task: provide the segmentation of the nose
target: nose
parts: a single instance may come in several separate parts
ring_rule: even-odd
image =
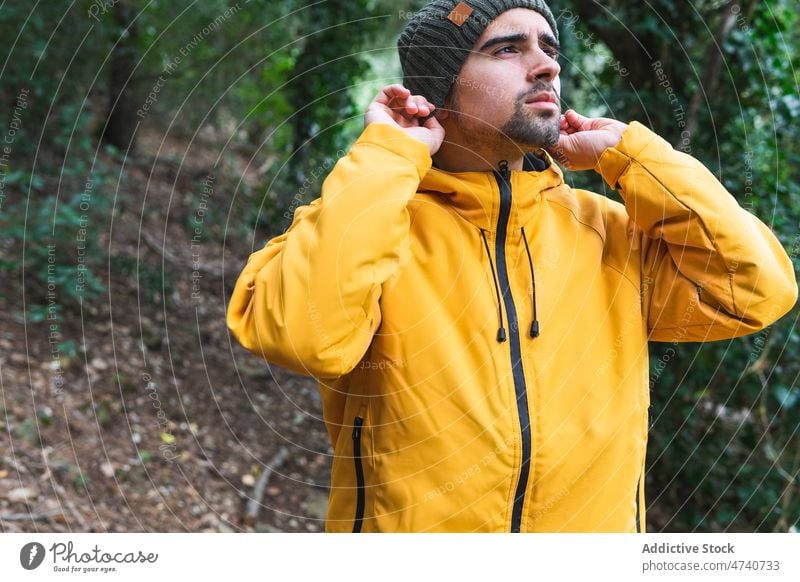
[[[550,82],[554,81],[558,76],[561,69],[559,63],[538,46],[531,54],[527,72],[527,79],[530,83],[535,80],[540,80]]]

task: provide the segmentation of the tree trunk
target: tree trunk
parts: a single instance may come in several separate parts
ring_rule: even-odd
[[[709,47],[709,56],[701,84],[693,95],[690,103],[686,131],[690,136],[694,135],[699,123],[700,112],[703,101],[708,102],[709,96],[714,94],[714,90],[717,86],[722,69],[724,55],[722,47],[725,40],[729,35],[736,23],[738,12],[733,9],[739,9],[738,5],[731,3],[726,8],[727,12],[722,22],[713,46]]]
[[[102,137],[102,141],[112,145],[123,151],[134,151],[138,118],[136,112],[138,104],[133,76],[138,59],[137,32],[134,20],[136,13],[131,0],[119,0],[112,10],[117,29],[124,32],[112,50],[110,69],[109,101],[106,125]]]

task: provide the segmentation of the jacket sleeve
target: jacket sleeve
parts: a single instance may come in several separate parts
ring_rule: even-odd
[[[279,365],[302,374],[325,378],[336,378],[352,370],[364,355],[381,321],[379,302],[382,284],[398,272],[409,252],[410,218],[406,207],[431,164],[428,146],[387,124],[370,124],[349,151],[335,166],[324,182],[321,197],[295,211],[292,224],[285,233],[269,241],[264,248],[252,254],[237,281],[227,310],[227,326],[244,347]]]
[[[637,122],[632,122],[617,145],[604,151],[595,168],[610,186],[619,190],[634,228],[633,244],[641,243],[642,298],[650,339],[654,341],[711,341],[741,336],[761,330],[789,311],[796,302],[798,292],[792,262],[770,229],[757,218],[738,205],[735,199],[702,164],[687,154],[675,150],[664,140]]]

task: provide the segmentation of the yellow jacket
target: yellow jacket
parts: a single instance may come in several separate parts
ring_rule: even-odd
[[[325,422],[335,451],[326,531],[562,531],[644,532],[644,470],[649,407],[648,341],[716,341],[759,331],[791,309],[798,295],[791,261],[770,230],[737,202],[701,164],[634,121],[617,146],[605,150],[595,170],[624,197],[625,207],[601,195],[568,187],[555,163],[537,171],[447,173],[434,168],[426,146],[389,125],[371,124],[325,180],[320,198],[296,210],[291,228],[251,256],[236,285],[228,308],[228,327],[245,347],[278,365],[319,379]]]

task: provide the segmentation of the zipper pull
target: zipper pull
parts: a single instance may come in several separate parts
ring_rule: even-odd
[[[500,160],[498,166],[502,177],[508,182],[510,178],[510,172],[508,168],[508,160]]]

